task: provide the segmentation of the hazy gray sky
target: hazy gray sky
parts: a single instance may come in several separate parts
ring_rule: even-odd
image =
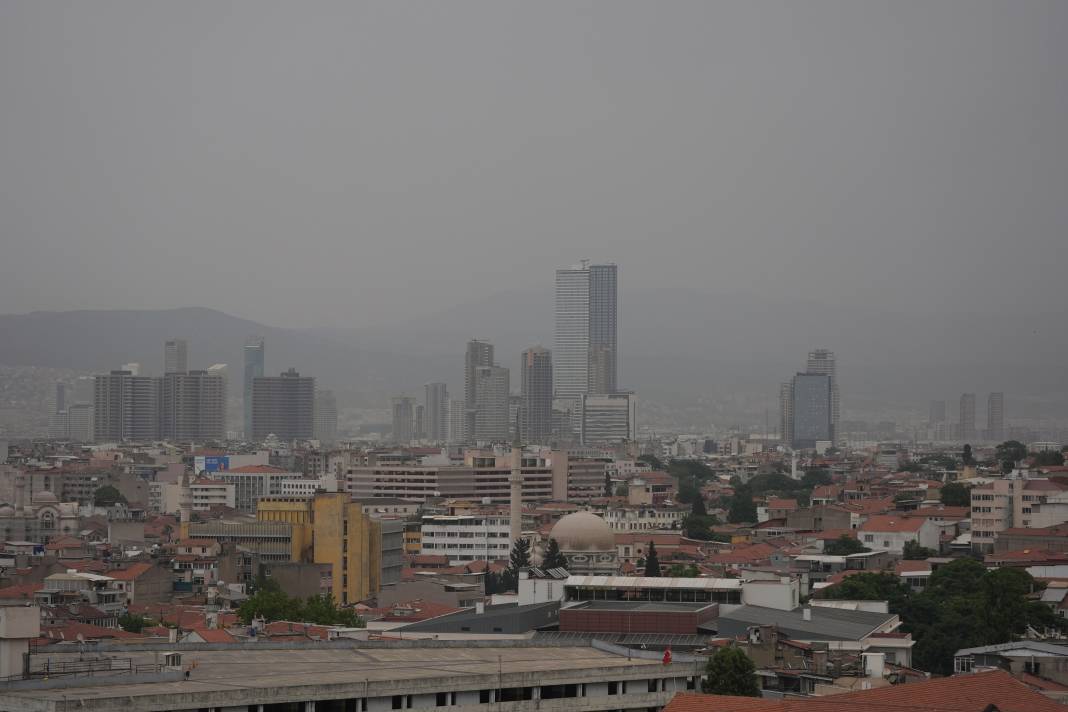
[[[553,268],[586,256],[619,262],[624,287],[693,286],[729,293],[844,301],[901,312],[1063,310],[1068,226],[1068,3],[1022,1],[606,2],[48,2],[7,0],[0,13],[0,312],[79,308],[209,306],[279,325],[359,325],[420,314],[511,287],[551,286]]]

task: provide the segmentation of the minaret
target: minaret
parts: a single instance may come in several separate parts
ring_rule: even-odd
[[[15,507],[16,513],[20,516],[32,513],[28,511],[25,495],[25,486],[26,484],[25,475],[20,472],[15,476]]]
[[[522,446],[520,440],[519,419],[517,413],[515,435],[512,446],[511,454],[512,460],[509,480],[510,486],[510,535],[511,539],[510,546],[521,537],[522,530],[521,523],[521,499],[522,493],[521,489],[522,481],[521,463],[522,457]]]
[[[800,478],[798,474],[797,464],[798,464],[797,454],[796,451],[791,450],[792,461],[791,468],[791,478],[794,480],[799,480]]]
[[[191,502],[192,498],[190,485],[189,472],[183,474],[180,484],[179,497],[179,539],[185,539],[189,538],[189,525],[191,518]]]

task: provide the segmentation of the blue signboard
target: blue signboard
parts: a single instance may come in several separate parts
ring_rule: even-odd
[[[223,470],[229,469],[229,456],[206,456],[201,459],[203,459],[203,464],[198,466],[199,471],[215,472]]]

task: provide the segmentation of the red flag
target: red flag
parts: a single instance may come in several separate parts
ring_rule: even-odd
[[[664,653],[663,660],[663,664],[666,665],[670,664],[672,660],[672,656],[671,651],[669,646]]]

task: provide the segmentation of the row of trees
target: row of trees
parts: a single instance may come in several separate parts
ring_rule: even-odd
[[[350,627],[364,627],[365,623],[352,609],[339,608],[332,596],[312,596],[305,599],[289,596],[282,591],[277,583],[270,579],[262,579],[257,582],[255,594],[242,603],[237,612],[239,619],[246,625],[258,617],[268,621],[281,620],[326,625],[338,625]]]
[[[527,540],[520,538],[513,543],[508,566],[505,570],[499,573],[487,570],[485,580],[486,594],[503,593],[517,590],[520,569],[531,567],[530,545]],[[546,569],[557,568],[568,568],[569,564],[565,555],[561,552],[558,542],[551,538],[547,542],[545,551],[542,558],[541,567]]]
[[[894,573],[860,573],[820,592],[822,597],[853,600],[887,600],[891,611],[901,617],[903,631],[911,633],[916,641],[913,653],[914,667],[937,674],[953,674],[953,655],[958,649],[1008,642],[1024,634],[1029,625],[1040,630],[1049,627],[1064,628],[1065,624],[1046,604],[1029,599],[1029,593],[1042,587],[1025,570],[1013,568],[987,569],[975,559],[966,558],[956,560],[935,570],[929,578],[927,588],[921,593],[914,592]]]
[[[1003,473],[1010,473],[1020,461],[1030,458],[1034,466],[1040,467],[1049,466],[1062,466],[1065,462],[1064,451],[1043,451],[1029,452],[1024,444],[1016,440],[1009,440],[998,445],[995,450],[995,460],[1000,464]]]

